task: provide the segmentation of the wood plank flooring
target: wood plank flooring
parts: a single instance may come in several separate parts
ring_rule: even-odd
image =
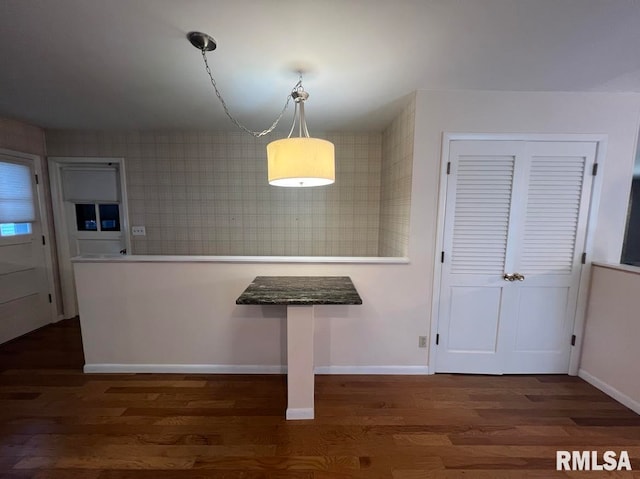
[[[285,422],[286,377],[277,375],[162,375],[158,374],[100,375],[82,374],[83,359],[78,321],[70,320],[49,326],[0,346],[0,477],[16,479],[205,479],[325,479],[370,478],[415,479],[603,477],[640,478],[640,417],[580,379],[567,376],[316,376],[316,420]],[[633,472],[556,472],[555,457],[557,450],[629,451]]]

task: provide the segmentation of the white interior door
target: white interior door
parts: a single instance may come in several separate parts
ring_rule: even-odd
[[[450,142],[450,173],[448,177],[444,234],[444,251],[439,312],[436,371],[470,373],[567,373],[571,343],[592,179],[591,167],[595,161],[596,142],[465,141]]]
[[[90,164],[73,164],[62,167],[61,173],[62,198],[68,244],[67,258],[84,255],[117,255],[122,251],[126,251],[126,243],[123,228],[124,221],[122,215],[120,185],[120,172],[117,165],[94,163]],[[66,292],[74,297],[72,307],[65,307],[67,311],[77,311],[77,300],[72,267],[68,261],[67,266],[72,285]]]
[[[60,275],[64,318],[71,318],[78,314],[74,276],[71,258],[83,254],[118,254],[122,250],[129,250],[128,221],[126,186],[124,180],[126,176],[124,158],[49,157],[49,172],[57,243],[58,261],[58,268]]]
[[[117,254],[126,248],[125,239],[122,229],[123,222],[121,205],[120,182],[120,174],[116,164],[76,164],[64,166],[62,170],[62,193],[69,243],[69,257],[87,254]]]
[[[51,301],[48,278],[43,231],[33,161],[0,154],[0,344],[43,326],[51,321]]]

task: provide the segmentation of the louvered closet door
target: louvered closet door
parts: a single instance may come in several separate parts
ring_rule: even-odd
[[[514,209],[524,212],[519,217],[513,270],[524,276],[524,280],[505,285],[506,298],[510,301],[504,310],[509,312],[509,319],[502,321],[503,329],[505,362],[502,370],[506,373],[566,373],[568,369],[573,329],[584,247],[592,181],[592,166],[595,160],[596,143],[578,142],[529,142],[526,148],[526,187],[521,193],[514,188]]]
[[[444,235],[445,257],[442,276],[438,323],[439,344],[437,348],[436,371],[443,372],[484,373],[567,372],[570,343],[580,272],[580,263],[592,177],[585,175],[595,157],[595,143],[555,142],[453,141],[450,145],[451,172],[448,176]],[[524,281],[504,281],[504,273],[523,275]]]
[[[501,340],[499,332],[500,313],[503,307],[504,272],[513,268],[514,244],[507,239],[515,234],[512,201],[513,184],[524,181],[515,166],[523,162],[525,144],[521,142],[491,141],[453,141],[450,146],[451,173],[448,177],[444,239],[445,249],[439,315],[439,341],[436,367],[439,372],[501,373],[503,365],[502,352],[498,347]]]

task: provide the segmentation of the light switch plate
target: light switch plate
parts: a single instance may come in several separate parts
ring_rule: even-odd
[[[146,230],[145,226],[132,226],[132,235],[135,236],[146,236]]]

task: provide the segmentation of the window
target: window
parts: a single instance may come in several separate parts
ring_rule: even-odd
[[[4,223],[0,225],[0,236],[4,237],[22,235],[28,235],[32,233],[32,228],[31,223]]]
[[[101,229],[103,231],[120,231],[119,206],[118,204],[98,204]]]
[[[0,236],[29,235],[32,231],[32,224],[36,220],[34,203],[33,178],[30,167],[22,164],[0,161]]]
[[[76,222],[78,231],[97,231],[96,210],[94,204],[75,204],[76,214]]]
[[[77,231],[120,231],[119,204],[114,204],[75,203],[76,221]]]

